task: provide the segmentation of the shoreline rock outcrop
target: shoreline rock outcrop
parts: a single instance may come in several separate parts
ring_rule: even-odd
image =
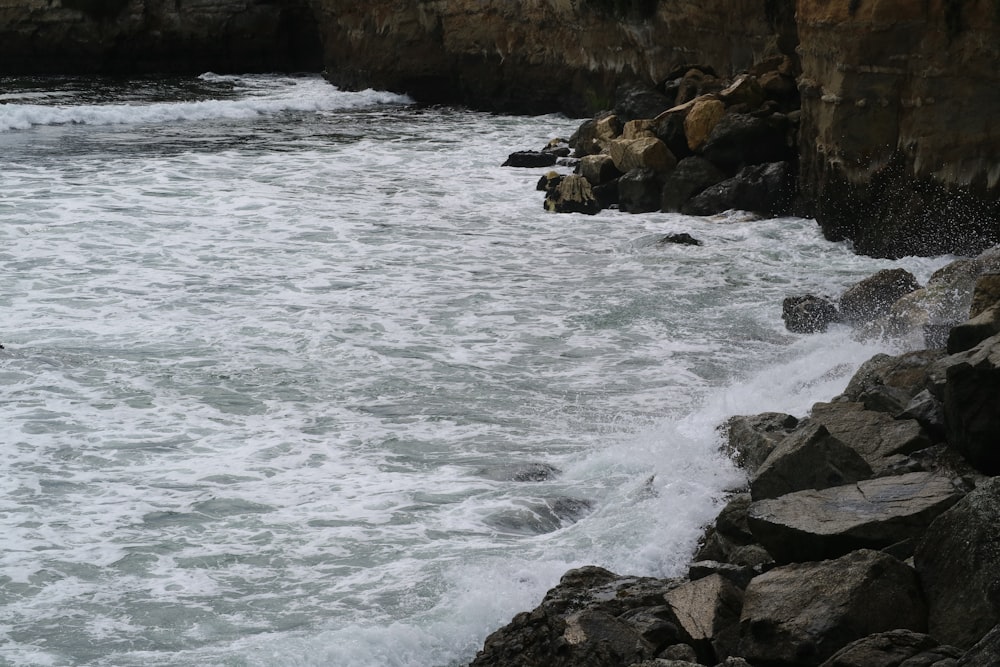
[[[942,348],[876,356],[861,366],[841,395],[817,405],[803,418],[774,413],[731,418],[724,427],[726,452],[747,471],[748,487],[735,491],[713,524],[707,527],[685,578],[664,579],[625,577],[595,567],[570,571],[535,611],[523,613],[488,638],[471,667],[558,665],[596,667],[866,667],[903,664],[942,667],[976,667],[996,664],[1000,649],[1000,475],[994,459],[1000,440],[1000,406],[997,385],[978,376],[1000,374],[1000,334],[987,331],[970,349],[950,354]],[[971,301],[984,310],[997,306],[991,273],[985,273]],[[968,369],[975,369],[976,379],[965,385]],[[975,259],[982,268],[993,253]]]

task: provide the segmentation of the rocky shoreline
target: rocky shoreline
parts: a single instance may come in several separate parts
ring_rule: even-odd
[[[923,288],[888,270],[849,288],[832,307],[833,318],[853,324],[859,335],[923,335],[927,348],[894,356],[879,354],[861,366],[841,395],[814,405],[809,415],[765,414],[733,417],[722,427],[725,451],[747,472],[747,488],[735,490],[714,523],[706,528],[686,577],[670,579],[625,576],[592,566],[569,571],[534,610],[522,613],[487,638],[471,667],[695,667],[702,664],[732,667],[985,667],[1000,664],[1000,479],[1000,354],[1000,251],[998,247],[939,269]],[[785,322],[793,330],[801,313],[786,303]],[[939,321],[963,312],[962,320],[946,326]]]

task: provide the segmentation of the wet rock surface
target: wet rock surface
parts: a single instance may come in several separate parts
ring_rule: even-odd
[[[996,476],[994,453],[998,387],[992,379],[1000,349],[999,336],[985,339],[968,351],[950,355],[942,349],[876,355],[859,369],[841,395],[800,417],[775,412],[733,417],[719,429],[724,451],[747,471],[748,489],[735,491],[712,525],[707,526],[686,578],[665,580],[628,578],[591,568],[562,581],[534,612],[518,615],[509,627],[490,637],[474,665],[657,665],[727,665],[733,667],[981,667],[998,664],[1000,649],[1000,479]],[[583,587],[571,594],[566,586],[574,581]]]

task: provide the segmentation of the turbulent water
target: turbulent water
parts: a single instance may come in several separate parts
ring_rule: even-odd
[[[500,168],[506,154],[570,134],[579,121],[558,117],[500,117],[454,109],[414,108],[402,97],[377,92],[343,93],[315,77],[205,77],[174,81],[0,80],[0,393],[4,418],[0,424],[0,665],[236,665],[441,666],[468,663],[488,633],[534,605],[568,567],[594,563],[624,573],[670,576],[683,572],[702,526],[743,478],[719,453],[718,424],[731,414],[780,409],[798,414],[839,392],[859,363],[883,347],[854,341],[845,329],[811,337],[788,334],[779,318],[782,297],[805,292],[830,294],[882,267],[905,266],[924,280],[944,259],[871,260],[822,239],[814,222],[795,218],[760,220],[738,212],[704,219],[662,214],[553,215],[542,211],[538,170]],[[669,232],[687,232],[703,241],[702,247],[657,244]]]

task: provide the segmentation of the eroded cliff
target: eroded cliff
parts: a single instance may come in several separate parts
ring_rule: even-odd
[[[351,87],[378,87],[407,92],[419,100],[434,102],[457,102],[493,110],[534,113],[558,110],[584,116],[611,105],[616,86],[632,81],[658,83],[681,63],[709,63],[723,75],[739,71],[762,59],[795,48],[791,0],[750,1],[646,0],[431,0],[404,3],[382,0],[360,4],[337,0],[315,0],[324,44],[326,73],[335,84]]]

